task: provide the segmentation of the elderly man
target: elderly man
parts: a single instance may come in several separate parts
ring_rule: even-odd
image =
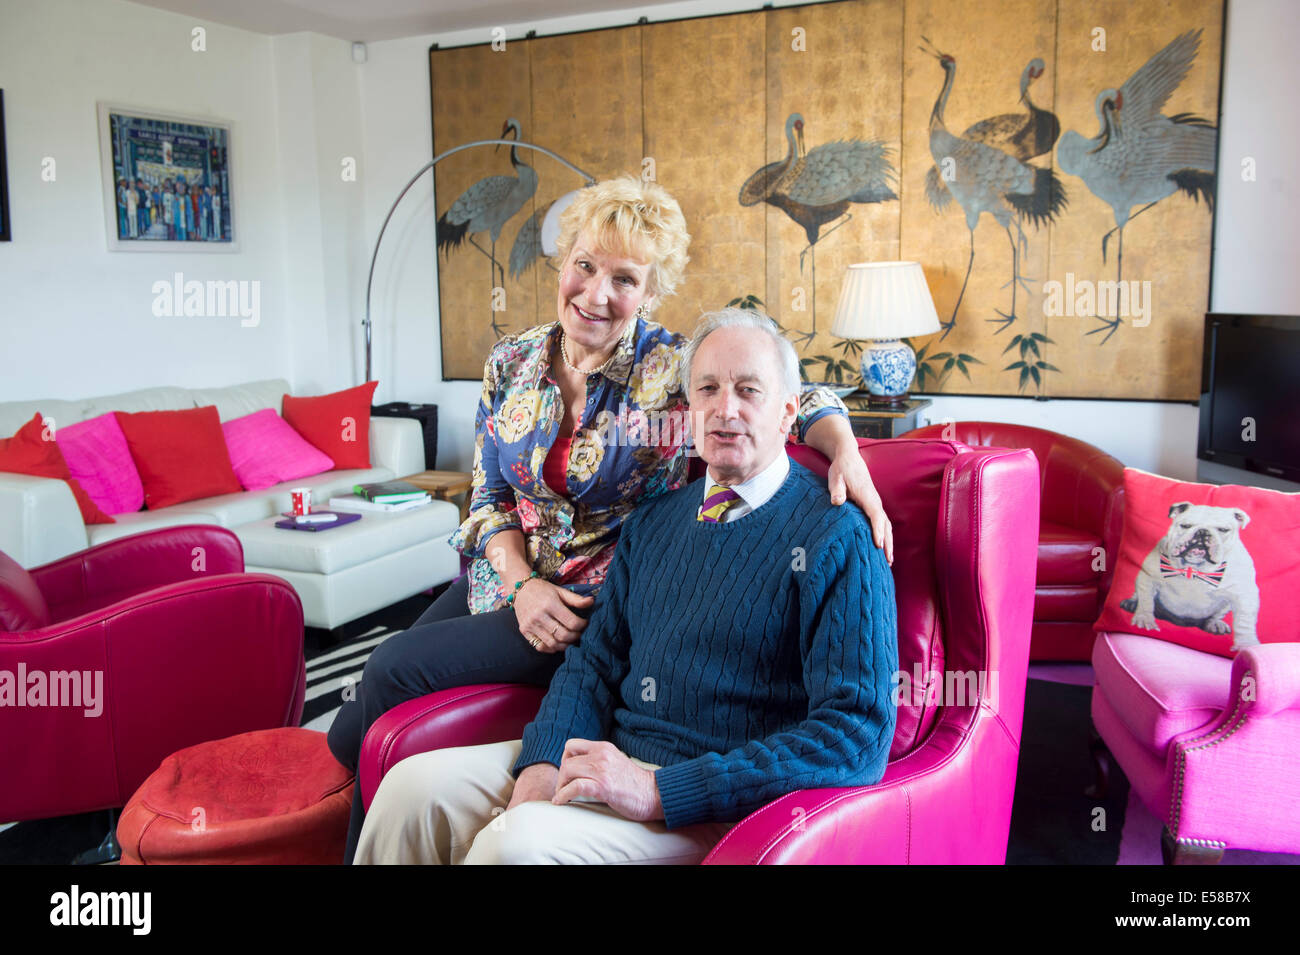
[[[624,525],[610,571],[580,645],[571,646],[523,740],[429,752],[402,761],[387,774],[376,793],[355,854],[357,863],[692,863],[701,860],[735,821],[780,796],[800,788],[872,784],[882,777],[896,724],[889,691],[897,663],[896,609],[891,572],[860,509],[832,504],[824,482],[786,456],[783,444],[798,410],[799,379],[795,352],[766,316],[731,308],[706,317],[692,339],[683,368],[696,447],[708,466],[706,477],[643,504]]]

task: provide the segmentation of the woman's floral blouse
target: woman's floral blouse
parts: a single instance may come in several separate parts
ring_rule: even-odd
[[[470,559],[469,608],[475,614],[505,607],[503,585],[486,557],[493,535],[514,528],[524,533],[528,560],[541,576],[578,594],[594,594],[603,582],[623,520],[639,502],[684,485],[691,448],[686,445],[686,402],[678,381],[680,358],[689,339],[638,317],[628,328],[605,372],[587,377],[587,397],[581,420],[575,424],[566,472],[567,499],[556,494],[542,478],[543,465],[558,436],[564,410],[560,389],[550,374],[550,353],[562,329],[557,321],[500,339],[488,356],[476,419],[476,443],[469,517],[451,537],[451,545]],[[844,404],[831,392],[821,389],[803,393],[796,429],[802,438],[811,424],[827,413],[847,413]]]

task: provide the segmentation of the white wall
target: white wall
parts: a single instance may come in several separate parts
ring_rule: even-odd
[[[364,378],[360,323],[368,242],[363,222],[363,145],[359,67],[351,60],[350,43],[318,34],[300,33],[274,37],[272,43],[283,224],[280,236],[284,264],[285,314],[295,391],[302,394],[324,393],[355,385]],[[356,179],[343,179],[343,159],[355,162]]]
[[[270,38],[116,0],[0,0],[0,85],[5,94],[12,242],[0,244],[0,400],[92,396],[152,385],[216,385],[257,378],[288,377],[291,371],[285,296],[277,132]],[[96,105],[100,101],[233,121],[234,213],[241,249],[237,254],[107,252]],[[180,272],[188,279],[261,281],[260,325],[242,328],[239,318],[160,318],[152,315],[153,283]],[[205,26],[207,52],[191,50],[191,28]],[[42,158],[55,159],[55,181],[41,181]]]
[[[1300,186],[1295,175],[1300,169],[1300,112],[1293,98],[1300,85],[1300,60],[1295,53],[1300,40],[1300,5],[1293,0],[1230,0],[1219,154],[1218,209],[1215,233],[1213,311],[1300,315]],[[1255,179],[1248,179],[1243,160],[1253,160]]]
[[[1299,86],[1300,68],[1289,53],[1300,46],[1300,24],[1294,0],[1230,0],[1228,11],[1213,309],[1300,313],[1300,271],[1294,264],[1300,245],[1300,201],[1294,176],[1299,143],[1291,91]],[[385,397],[438,402],[440,419],[440,466],[468,469],[471,460],[477,383],[441,381],[437,318],[433,196],[427,175],[399,209],[386,240],[375,282],[377,373]],[[1174,403],[931,396],[935,401],[923,418],[1009,421],[1061,431],[1098,445],[1131,466],[1194,481],[1197,407]],[[367,168],[366,235],[373,237],[388,206],[410,174],[431,156],[427,55],[429,44],[456,45],[487,40],[486,31],[435,35],[370,45],[370,62],[361,70]],[[535,25],[541,34],[631,23],[643,13],[653,20],[754,9],[755,3],[694,2],[507,27],[510,38]],[[1242,156],[1254,156],[1260,175],[1254,183],[1239,180]]]

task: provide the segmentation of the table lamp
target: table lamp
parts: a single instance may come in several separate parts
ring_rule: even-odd
[[[830,334],[840,338],[870,340],[862,355],[862,377],[868,390],[870,404],[896,407],[904,404],[917,367],[915,353],[903,338],[930,334],[940,331],[940,324],[921,265],[916,262],[881,262],[850,264],[846,272]]]

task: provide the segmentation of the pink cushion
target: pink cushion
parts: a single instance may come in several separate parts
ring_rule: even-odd
[[[97,505],[108,514],[132,513],[142,509],[144,502],[144,490],[139,473],[131,456],[127,442],[115,415],[111,412],[91,419],[56,429],[55,439],[72,475]]]
[[[1163,753],[1174,736],[1204,726],[1218,716],[1230,698],[1232,660],[1155,638],[1117,633],[1102,633],[1095,642],[1092,660],[1098,687],[1131,734],[1152,752]]]
[[[247,490],[260,490],[281,482],[294,480],[334,469],[333,460],[304,439],[272,409],[264,409],[252,414],[223,423],[222,427],[233,467],[241,485]]]
[[[50,615],[47,603],[31,575],[9,556],[0,551],[0,632],[16,632],[40,628],[50,624]]]

